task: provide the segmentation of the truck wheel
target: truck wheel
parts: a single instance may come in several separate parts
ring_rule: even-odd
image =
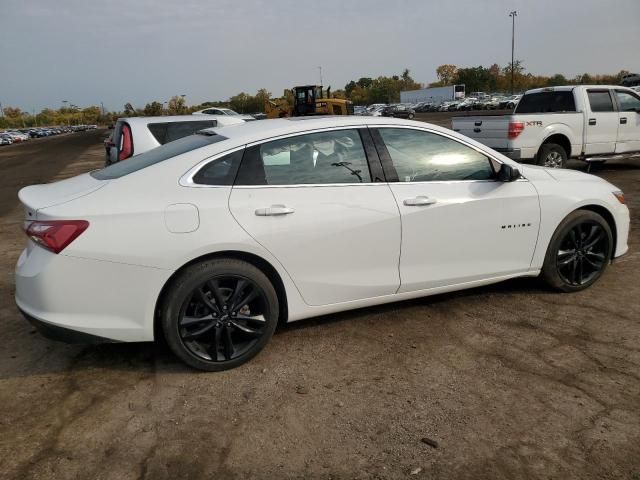
[[[567,159],[567,154],[563,147],[559,145],[551,143],[547,143],[542,145],[537,157],[537,164],[549,168],[562,168],[565,166]]]

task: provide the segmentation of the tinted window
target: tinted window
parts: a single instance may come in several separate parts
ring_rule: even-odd
[[[620,107],[620,111],[635,111],[640,109],[640,98],[628,92],[616,91],[615,94]]]
[[[608,91],[593,91],[589,90],[588,93],[588,97],[590,105],[591,112],[614,112],[613,102],[611,97]]]
[[[217,126],[217,120],[203,120],[200,121],[165,122],[149,124],[148,127],[156,140],[162,145],[164,144],[192,134],[200,130]]]
[[[542,113],[565,112],[575,112],[575,105],[573,91],[545,91],[543,92],[533,93],[524,95],[520,100],[516,108],[515,113]]]
[[[358,130],[339,130],[335,131],[309,134],[273,141],[246,150],[236,182],[239,185],[283,185],[306,184],[363,183],[371,182],[366,156]]]
[[[188,152],[227,139],[221,135],[197,134],[188,136],[178,140],[156,148],[121,162],[116,163],[97,171],[90,173],[93,177],[99,180],[106,180],[118,178],[140,170],[168,159]]]
[[[238,167],[243,157],[244,149],[242,149],[217,159],[209,163],[199,170],[193,178],[194,183],[210,185],[233,185],[234,180],[237,172]]]
[[[473,149],[456,141],[440,135],[432,133],[407,129],[380,128],[380,133],[389,153],[400,182],[439,181],[464,180],[486,180],[494,178],[494,172],[489,158]]]

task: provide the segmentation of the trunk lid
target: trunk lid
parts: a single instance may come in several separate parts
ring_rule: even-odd
[[[34,185],[22,188],[18,194],[19,198],[25,209],[25,218],[33,220],[37,219],[37,214],[39,210],[71,201],[91,193],[101,188],[110,182],[102,180],[97,180],[88,173],[49,184]]]

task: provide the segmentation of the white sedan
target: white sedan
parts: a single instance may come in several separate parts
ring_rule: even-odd
[[[627,252],[629,213],[620,190],[602,179],[581,172],[520,165],[481,144],[446,129],[424,123],[388,118],[356,117],[309,117],[252,122],[201,131],[111,166],[56,183],[23,188],[18,195],[24,207],[27,243],[16,268],[16,302],[24,315],[49,337],[74,341],[153,341],[155,332],[164,336],[174,353],[193,368],[221,371],[244,363],[265,347],[277,324],[340,311],[468,288],[523,276],[540,276],[554,289],[570,293],[588,287],[600,277],[611,260]]]

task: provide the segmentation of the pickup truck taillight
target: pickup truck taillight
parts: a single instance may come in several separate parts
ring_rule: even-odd
[[[84,220],[53,220],[51,221],[37,221],[25,222],[24,227],[25,232],[30,239],[44,248],[58,254],[89,227],[89,222]]]
[[[122,147],[118,157],[119,161],[125,160],[133,155],[133,140],[132,135],[131,128],[128,124],[124,124],[122,128],[121,135]]]
[[[508,139],[513,139],[517,138],[524,129],[524,122],[517,122],[513,121],[515,122],[509,122],[508,127]]]

